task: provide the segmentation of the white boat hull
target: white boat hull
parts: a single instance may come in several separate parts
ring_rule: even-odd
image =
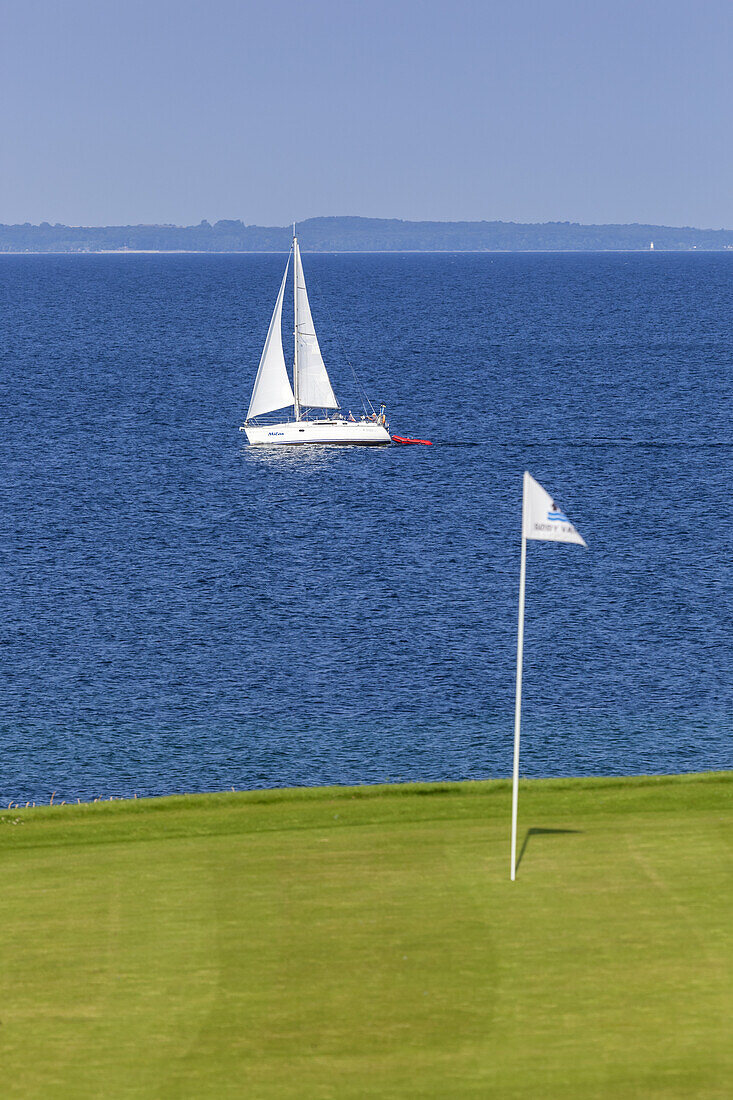
[[[290,421],[278,424],[261,426],[246,424],[243,428],[251,445],[264,446],[298,445],[307,444],[340,445],[383,445],[391,443],[390,434],[384,425],[368,420],[352,421],[334,418],[335,419]]]

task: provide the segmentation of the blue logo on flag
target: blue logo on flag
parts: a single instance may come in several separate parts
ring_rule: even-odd
[[[565,514],[558,510],[548,511],[547,516],[548,520],[553,521],[558,521],[568,523],[570,523]]]

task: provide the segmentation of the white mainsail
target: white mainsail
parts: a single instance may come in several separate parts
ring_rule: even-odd
[[[297,375],[296,391],[299,406],[335,409],[340,407],[332,388],[321,353],[310,309],[297,239],[294,243],[294,268],[296,307]]]
[[[247,420],[258,416],[294,405],[294,395],[287,372],[282,343],[282,310],[284,293],[289,265],[289,257],[265,342],[257,373],[247,416]]]

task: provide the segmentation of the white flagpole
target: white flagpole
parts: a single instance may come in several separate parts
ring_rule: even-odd
[[[521,705],[525,590],[526,558],[525,513],[527,494],[527,473],[525,470],[523,484],[521,557],[518,623],[516,682],[514,740],[511,841],[510,876],[512,882],[516,878],[516,857],[519,769],[520,734],[521,724]]]

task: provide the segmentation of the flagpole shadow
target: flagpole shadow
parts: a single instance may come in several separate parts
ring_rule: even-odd
[[[516,862],[516,870],[518,871],[523,859],[529,844],[530,838],[534,836],[547,835],[582,834],[583,830],[563,828],[548,828],[534,827],[527,830],[525,837]]]

